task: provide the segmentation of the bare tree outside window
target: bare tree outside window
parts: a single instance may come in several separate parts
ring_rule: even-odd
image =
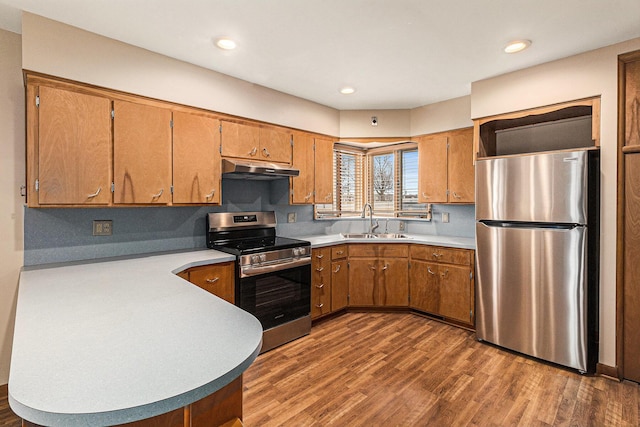
[[[394,174],[394,153],[373,156],[373,200],[374,210],[379,211],[389,211],[393,212],[394,208],[395,172]]]

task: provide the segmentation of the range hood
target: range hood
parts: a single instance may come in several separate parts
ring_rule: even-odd
[[[299,170],[276,164],[263,162],[253,162],[244,160],[228,159],[222,159],[222,172],[223,178],[257,180],[271,180],[299,176]]]

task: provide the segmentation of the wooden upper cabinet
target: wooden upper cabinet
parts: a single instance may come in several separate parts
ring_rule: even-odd
[[[452,131],[449,137],[449,149],[447,162],[448,168],[448,201],[452,203],[475,203],[475,171],[473,155],[473,128],[469,128],[458,131]]]
[[[255,160],[259,159],[259,139],[260,137],[259,128],[238,123],[221,120],[221,154],[225,157],[233,157],[253,159]]]
[[[332,203],[333,199],[333,140],[319,138],[315,138],[315,158],[314,162],[315,168],[315,204],[321,204]]]
[[[260,128],[260,160],[279,163],[291,164],[292,160],[292,135],[290,131],[278,128]]]
[[[31,153],[30,160],[36,160],[29,170],[37,175],[30,177],[30,181],[38,180],[37,199],[29,196],[29,206],[48,205],[108,205],[111,201],[111,101],[107,98],[80,93],[64,89],[41,86],[37,89],[33,87],[29,88],[28,93],[33,95],[29,101],[35,103],[35,91],[39,89],[39,107],[29,117],[30,135],[28,149]]]
[[[294,133],[293,148],[293,159],[292,166],[300,171],[299,177],[292,177],[290,181],[290,195],[292,204],[313,204],[314,200],[314,176],[315,172],[314,161],[314,139],[312,135],[301,132]]]
[[[474,191],[475,173],[473,158],[473,128],[459,130],[424,136],[417,138],[419,155],[419,166],[418,197],[420,203],[474,203],[475,197]]]
[[[223,157],[233,157],[246,159],[290,164],[292,155],[291,148],[291,133],[282,129],[272,127],[266,128],[223,120],[221,122],[221,153]]]
[[[140,104],[124,101],[114,100],[114,185],[114,202],[118,204],[168,204],[171,200],[171,165],[172,159],[171,110],[144,104]]]
[[[173,112],[173,203],[180,204],[221,204],[220,185],[221,169],[219,119],[208,116],[181,112]]]
[[[447,203],[447,147],[448,139],[446,135],[439,134],[432,136],[426,136],[418,138],[419,164],[418,195],[418,203]]]

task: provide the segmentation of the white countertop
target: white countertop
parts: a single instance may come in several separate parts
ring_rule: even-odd
[[[462,237],[439,236],[416,234],[406,234],[407,238],[396,238],[392,239],[376,238],[349,238],[345,238],[340,234],[334,234],[332,235],[320,235],[296,236],[296,238],[309,241],[313,247],[320,247],[346,243],[413,243],[467,249],[475,249],[475,239]]]
[[[9,384],[9,402],[18,416],[38,424],[56,426],[113,425],[151,417],[189,404],[217,391],[242,374],[256,358],[261,347],[262,327],[255,317],[172,274],[190,267],[234,260],[233,256],[210,250],[197,251],[29,270],[21,272]]]

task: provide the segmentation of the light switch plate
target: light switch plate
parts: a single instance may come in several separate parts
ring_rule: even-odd
[[[290,223],[295,223],[297,219],[297,216],[295,212],[289,212],[287,216],[287,222]]]
[[[112,220],[93,220],[93,236],[111,236],[113,228]]]
[[[442,212],[442,222],[445,223],[449,223],[449,213],[447,212]]]

